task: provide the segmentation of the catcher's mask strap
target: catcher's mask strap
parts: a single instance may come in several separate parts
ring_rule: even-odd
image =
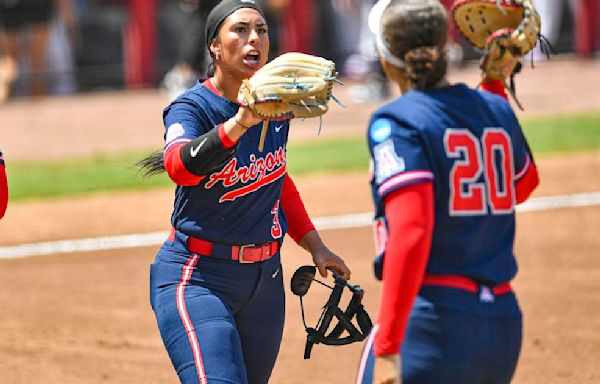
[[[304,358],[309,359],[314,344],[322,343],[326,345],[344,345],[363,340],[367,337],[372,327],[371,319],[361,303],[364,293],[360,286],[350,284],[342,277],[334,274],[335,285],[332,287],[315,279],[316,267],[312,266],[301,266],[294,274],[291,281],[292,292],[300,297],[303,322],[307,333],[307,340],[305,348]],[[331,289],[332,293],[326,303],[316,327],[312,328],[306,325],[302,297],[307,293],[313,280]],[[339,303],[346,286],[352,293],[352,297],[345,311],[339,308]],[[326,334],[329,327],[334,317],[339,321],[330,332]],[[356,315],[358,327],[351,322]],[[341,337],[345,330],[348,336]]]

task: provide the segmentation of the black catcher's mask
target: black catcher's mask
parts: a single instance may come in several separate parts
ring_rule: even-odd
[[[302,318],[307,334],[307,342],[305,348],[304,359],[309,359],[314,344],[322,343],[328,345],[344,345],[363,340],[367,337],[372,327],[371,319],[361,303],[364,293],[363,289],[359,286],[350,284],[342,277],[334,274],[335,285],[332,287],[320,281],[315,279],[316,266],[302,266],[296,270],[291,279],[291,289],[294,294],[300,297],[300,301],[302,313]],[[302,298],[308,291],[313,280],[333,290],[325,306],[315,329],[306,325]],[[345,311],[338,307],[345,286],[352,292],[352,297]],[[338,322],[328,335],[326,333],[334,317],[338,319]],[[355,315],[359,330],[352,322]],[[347,330],[348,336],[340,337]]]

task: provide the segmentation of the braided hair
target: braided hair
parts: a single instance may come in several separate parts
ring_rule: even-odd
[[[410,88],[421,90],[433,87],[445,77],[447,69],[446,45],[448,36],[448,19],[446,11],[438,0],[392,0],[386,9],[381,20],[381,31],[383,43],[389,48],[390,53],[404,62],[402,70]]]

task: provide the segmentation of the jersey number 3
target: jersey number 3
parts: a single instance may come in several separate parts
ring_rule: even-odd
[[[449,175],[450,182],[449,211],[450,216],[461,216],[484,215],[488,213],[488,206],[493,214],[507,214],[513,212],[515,202],[513,157],[511,139],[505,131],[499,128],[485,128],[480,140],[466,129],[447,129],[444,138],[444,145],[447,157],[455,160]]]
[[[279,239],[282,235],[282,230],[281,225],[279,221],[279,214],[278,214],[280,202],[278,199],[277,201],[271,212],[274,216],[273,221],[273,223],[271,227],[271,236],[275,239]]]

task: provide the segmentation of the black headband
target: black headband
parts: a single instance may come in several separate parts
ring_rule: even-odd
[[[255,0],[223,0],[213,8],[208,16],[206,24],[206,31],[207,47],[210,47],[211,42],[215,39],[218,33],[220,26],[227,17],[239,9],[244,8],[251,8],[257,10],[264,18],[264,14],[262,10],[258,5]]]

